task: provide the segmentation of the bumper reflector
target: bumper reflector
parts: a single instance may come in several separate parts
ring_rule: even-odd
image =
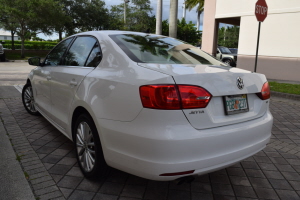
[[[190,174],[194,173],[195,170],[189,170],[191,171],[178,172],[172,173],[167,173],[161,174],[158,176],[174,176],[183,175]]]

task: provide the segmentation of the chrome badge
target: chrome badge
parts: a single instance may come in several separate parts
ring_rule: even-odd
[[[237,77],[237,83],[236,81],[237,86],[241,91],[244,87],[243,79],[241,77]]]

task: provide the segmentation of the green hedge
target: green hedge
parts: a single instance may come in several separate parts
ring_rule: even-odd
[[[25,41],[24,44],[25,49],[32,50],[51,50],[57,43],[57,42],[39,41]],[[3,40],[6,42],[3,45],[3,47],[8,49],[12,49],[11,41],[9,40]],[[15,49],[21,49],[21,41],[15,41],[14,43]]]

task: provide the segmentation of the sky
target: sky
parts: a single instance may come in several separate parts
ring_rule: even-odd
[[[195,8],[190,11],[187,10],[186,13],[186,20],[187,22],[192,21],[196,26],[197,18],[196,8]],[[168,19],[169,17],[169,15],[170,1],[173,1],[171,0],[163,0],[163,20]],[[108,9],[113,5],[118,5],[124,2],[124,0],[104,0]],[[178,17],[180,20],[183,16],[183,6],[184,0],[178,0]],[[55,40],[53,39],[58,39],[58,34],[54,33],[54,34],[50,36],[46,36],[43,34],[38,34],[38,37],[42,38],[46,40],[50,39]],[[151,4],[151,6],[153,9],[152,14],[155,15],[156,15],[157,4],[157,0],[150,0]],[[203,13],[200,18],[200,30],[202,30]]]

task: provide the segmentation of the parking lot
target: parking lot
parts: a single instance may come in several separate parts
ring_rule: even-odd
[[[285,200],[300,199],[300,101],[271,97],[271,111],[274,117],[273,133],[271,141],[264,150],[249,158],[231,167],[208,174],[196,177],[195,182],[178,185],[174,182],[160,182],[143,179],[114,169],[103,179],[98,179],[91,181],[84,178],[76,162],[73,145],[70,141],[41,116],[30,116],[23,107],[20,93],[12,86],[2,86],[3,94],[14,94],[10,96],[2,95],[0,101],[0,116],[4,127],[26,177],[35,196],[41,199],[80,199],[127,200],[150,199],[156,200],[165,199],[179,200],[226,199],[281,199]]]

